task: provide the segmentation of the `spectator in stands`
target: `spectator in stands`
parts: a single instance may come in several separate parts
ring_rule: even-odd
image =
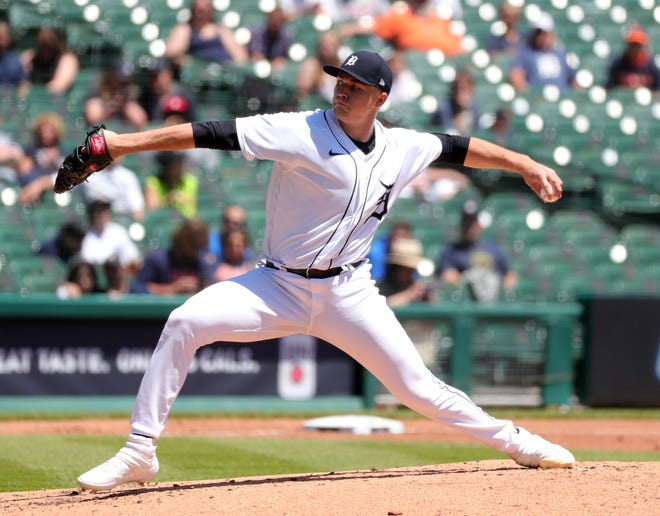
[[[318,0],[277,0],[277,6],[282,9],[284,14],[288,20],[295,20],[302,17],[313,14],[316,10],[318,6]]]
[[[168,96],[162,104],[162,108],[163,126],[169,126],[189,122],[194,119],[193,114],[195,110],[194,104],[189,102],[187,97],[176,96]]]
[[[130,237],[125,227],[112,220],[111,204],[97,199],[87,206],[87,211],[89,226],[83,239],[80,255],[81,260],[103,268],[105,275],[107,289],[109,293],[122,293],[127,291],[129,281],[141,263],[141,255],[137,247]]]
[[[332,101],[336,79],[323,71],[323,65],[328,64],[340,66],[342,62],[339,52],[341,39],[335,31],[328,31],[318,35],[316,52],[303,60],[298,69],[296,84],[296,99],[298,104],[305,101],[308,96],[314,96],[330,105]]]
[[[514,3],[508,0],[503,0],[500,5],[499,12],[499,20],[501,28],[501,32],[491,33],[488,38],[485,47],[487,51],[492,55],[506,54],[513,55],[515,54],[522,38],[518,27],[521,13],[521,5],[518,3]]]
[[[209,231],[209,251],[215,258],[218,263],[223,259],[223,239],[222,235],[232,230],[239,229],[247,232],[247,213],[244,207],[237,204],[231,204],[226,206],[222,213],[220,221],[220,227]],[[248,238],[248,247],[245,252],[247,260],[254,260],[254,251],[251,246]]]
[[[176,96],[171,96],[163,104],[163,126],[169,126],[194,121],[193,114],[195,108],[194,104],[188,103],[186,99]],[[180,150],[185,156],[186,162],[192,172],[198,173],[202,171],[216,171],[220,165],[222,155],[218,153],[213,149],[195,148]]]
[[[174,114],[181,114],[182,119],[176,123],[196,119],[196,98],[194,93],[176,80],[174,66],[168,59],[155,59],[147,68],[147,81],[145,87],[141,89],[138,101],[147,114],[149,122],[164,121],[167,116]]]
[[[366,16],[371,17],[383,13],[390,7],[390,3],[386,0],[314,0],[309,3],[316,3],[316,9],[313,14],[322,14],[327,16],[332,20],[333,24],[344,23],[354,21]],[[301,3],[299,2],[288,2],[291,3]]]
[[[79,69],[79,61],[77,56],[68,49],[66,41],[61,32],[54,28],[48,27],[43,27],[38,30],[34,47],[24,51],[20,58],[32,84],[44,84],[49,93],[59,95],[67,92],[73,84]]]
[[[457,241],[447,244],[441,254],[436,271],[442,282],[454,286],[466,284],[473,298],[478,301],[492,301],[497,299],[501,288],[505,290],[510,290],[514,288],[518,279],[518,274],[511,269],[508,259],[499,245],[493,241],[482,237],[483,228],[479,220],[479,206],[475,200],[467,200],[463,207],[461,217],[461,234]]]
[[[57,172],[37,177],[31,181],[22,186],[19,193],[19,203],[22,205],[36,204],[40,202],[44,193],[52,189],[54,185],[55,179]]]
[[[148,115],[138,101],[139,89],[134,79],[134,67],[131,62],[123,58],[116,58],[110,67],[105,70],[96,86],[88,95],[84,104],[84,115],[86,123],[90,125],[115,120],[128,124],[133,129],[141,130],[147,125]]]
[[[0,19],[0,86],[7,86],[16,90],[17,94],[22,97],[26,95],[29,89],[29,79],[21,61],[20,55],[11,49],[12,39],[11,27],[8,21]]]
[[[39,114],[33,123],[32,130],[33,141],[24,148],[24,155],[17,166],[17,179],[20,185],[24,186],[38,178],[56,173],[64,158],[69,153],[61,145],[65,132],[65,126],[62,117],[53,111]]]
[[[144,220],[145,204],[144,195],[137,175],[131,170],[122,165],[121,158],[112,163],[105,169],[103,174],[95,174],[80,185],[76,192],[81,194],[86,205],[95,200],[101,200],[110,203],[112,212],[116,215],[138,221]],[[37,177],[22,187],[20,193],[19,200],[21,204],[33,204],[38,202],[46,191],[51,191],[54,185],[58,169],[54,169],[51,173]]]
[[[343,25],[340,29],[341,37],[350,37],[361,34],[372,34],[377,36],[399,50],[427,50],[436,49],[440,50],[448,57],[454,57],[464,53],[462,36],[454,31],[452,27],[452,19],[440,16],[431,0],[408,0],[404,2],[396,2],[386,11],[370,20],[365,18],[356,22]]]
[[[406,305],[417,302],[429,302],[431,298],[431,292],[418,273],[418,267],[423,259],[423,247],[420,241],[410,238],[400,238],[393,243],[387,257],[387,265],[385,277],[379,284],[380,293],[386,297],[387,304],[393,307]]]
[[[402,197],[417,197],[428,202],[443,202],[453,197],[472,184],[469,178],[463,171],[463,169],[451,168],[444,165],[442,166],[430,166],[408,184],[401,193]]]
[[[113,161],[101,174],[95,174],[79,186],[79,192],[87,204],[98,199],[111,203],[111,210],[115,216],[119,216],[123,218],[129,218],[136,221],[143,221],[145,213],[145,199],[139,179],[134,171],[121,164],[121,159]]]
[[[208,242],[208,228],[202,220],[197,218],[191,218],[183,221],[177,229],[172,233],[170,245],[166,248],[156,249],[147,255],[131,286],[131,293],[150,293],[156,295],[192,294],[201,290],[213,282],[214,261],[207,252]]]
[[[463,12],[462,5],[460,0],[430,0],[433,7],[441,16],[455,20],[462,19],[463,17]]]
[[[437,110],[431,116],[430,124],[439,127],[444,132],[468,135],[474,132],[479,126],[480,111],[476,98],[475,91],[476,87],[474,77],[468,69],[462,69],[457,72],[455,79],[451,83],[448,96],[443,99],[439,99]]]
[[[251,37],[248,47],[250,59],[254,61],[266,60],[270,63],[273,69],[277,70],[283,68],[287,63],[289,59],[288,52],[292,42],[292,38],[287,26],[287,19],[282,7],[278,6],[267,14],[263,24],[253,28],[251,32]]]
[[[189,122],[193,120],[192,113],[195,109],[195,105],[188,103],[186,98],[178,96],[169,96],[164,103],[163,101],[162,107],[163,125],[168,126]]]
[[[35,253],[39,255],[57,257],[63,264],[67,264],[81,252],[83,239],[87,230],[76,220],[64,222],[60,227],[56,235],[49,239],[39,243]]]
[[[230,28],[215,20],[215,12],[212,0],[192,0],[190,4],[190,17],[188,21],[179,23],[174,26],[167,39],[166,46],[166,56],[180,66],[185,66],[189,58],[218,63],[225,65],[232,64],[240,65],[246,62],[248,58],[248,53],[246,48],[237,42]]]
[[[277,6],[266,14],[263,22],[251,28],[251,38],[247,46],[249,58],[255,65],[255,73],[249,73],[244,78],[235,109],[236,113],[250,114],[289,111],[296,108],[295,99],[289,94],[282,95],[279,88],[271,79],[270,73],[285,73],[289,75],[297,70],[297,65],[285,71],[283,70],[289,62],[288,50],[293,42],[287,26],[288,21],[281,7]]]
[[[0,181],[11,183],[17,182],[16,175],[16,169],[18,165],[24,158],[24,153],[22,145],[17,141],[12,133],[4,131],[0,129]],[[4,118],[0,113],[0,128],[4,122]]]
[[[626,46],[622,53],[616,56],[609,67],[607,77],[606,88],[610,89],[619,87],[629,88],[645,87],[657,92],[660,88],[660,70],[655,61],[654,56],[648,47],[650,41],[648,35],[640,24],[634,24],[626,33],[624,39]]]
[[[243,229],[238,228],[226,231],[222,233],[222,257],[216,268],[213,278],[217,281],[227,280],[249,271],[255,267],[255,263],[250,259],[249,244],[249,234]]]
[[[382,281],[385,277],[387,261],[387,257],[394,242],[400,239],[409,239],[413,238],[412,226],[406,221],[399,220],[393,222],[388,233],[378,238],[374,239],[368,258],[372,266],[371,274],[376,282]]]
[[[165,151],[157,153],[155,157],[158,167],[158,174],[147,177],[145,184],[145,195],[146,209],[150,211],[162,208],[171,208],[176,210],[187,219],[196,215],[198,207],[197,203],[199,182],[196,175],[186,171],[186,155],[181,152]]]
[[[511,64],[509,72],[509,80],[516,90],[524,92],[531,87],[542,87],[548,85],[555,85],[562,91],[570,87],[578,87],[575,78],[576,72],[568,63],[565,49],[556,36],[554,21],[550,14],[541,12],[530,20],[531,31],[526,40],[520,44]]]
[[[422,86],[415,74],[408,66],[405,51],[394,51],[388,60],[388,63],[392,71],[393,77],[392,85],[388,100],[392,106],[412,101],[418,98],[422,91]]]
[[[304,17],[327,16],[333,24],[349,22],[353,21],[365,16],[370,17],[383,12],[388,9],[390,5],[388,0],[278,0],[278,4],[283,10],[288,19],[293,20]]]
[[[56,290],[57,297],[61,299],[74,299],[79,298],[83,295],[88,294],[105,292],[101,285],[98,273],[96,268],[93,264],[79,260],[75,260],[68,266],[66,281],[58,286]]]
[[[513,112],[509,107],[505,106],[497,109],[489,129],[490,136],[494,142],[504,146],[511,145],[511,141],[514,136],[514,131],[512,126],[513,116]]]

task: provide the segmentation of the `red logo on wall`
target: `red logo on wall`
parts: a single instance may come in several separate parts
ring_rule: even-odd
[[[301,368],[300,364],[297,364],[292,368],[291,373],[291,379],[294,383],[298,384],[302,382],[304,376],[304,372],[302,366]]]

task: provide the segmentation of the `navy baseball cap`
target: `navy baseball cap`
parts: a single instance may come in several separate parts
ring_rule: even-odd
[[[388,64],[379,54],[368,51],[356,51],[348,56],[341,66],[327,65],[323,65],[323,70],[328,74],[335,77],[342,71],[348,74],[362,83],[376,87],[385,93],[389,93],[391,89],[393,77],[392,72]]]

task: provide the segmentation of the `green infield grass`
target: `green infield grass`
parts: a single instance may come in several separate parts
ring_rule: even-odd
[[[161,438],[158,451],[161,469],[155,480],[164,482],[238,478],[248,476],[276,475],[402,467],[506,458],[482,445],[412,441],[371,440],[367,437],[355,440],[273,438],[203,437],[185,437],[174,436]],[[79,434],[41,434],[37,435],[0,435],[0,492],[23,491],[42,489],[77,488],[77,476],[112,456],[124,444],[125,436],[94,436]],[[495,408],[488,411],[495,417],[512,419],[537,418],[581,419],[588,418],[660,419],[660,409],[620,409],[562,408]],[[571,449],[578,461],[660,461],[660,452],[623,452]],[[23,419],[83,419],[91,417],[117,417],[127,419],[128,415],[100,411],[94,414],[37,412],[14,414],[0,411],[0,420]],[[315,417],[328,414],[294,412],[266,413],[260,411],[253,413],[207,413],[197,417]],[[361,413],[402,420],[422,417],[406,409],[365,411]],[[196,417],[191,413],[180,411],[177,417]]]
[[[494,459],[504,459],[506,456],[479,445],[429,442],[406,442],[362,439],[356,440],[211,437],[165,437],[160,441],[158,454],[162,469],[154,481],[163,482],[237,478],[241,477],[389,468]],[[124,444],[123,436],[57,435],[0,435],[0,491],[4,492],[67,488],[77,488],[76,479],[78,475],[110,457]],[[573,450],[578,461],[660,461],[660,452],[614,452],[598,450]]]

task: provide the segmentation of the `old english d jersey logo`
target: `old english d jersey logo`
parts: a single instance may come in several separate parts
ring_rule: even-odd
[[[379,180],[379,182],[385,189],[385,191],[378,200],[378,202],[375,211],[368,218],[374,217],[380,221],[384,218],[388,211],[389,200],[394,184],[388,185]]]

